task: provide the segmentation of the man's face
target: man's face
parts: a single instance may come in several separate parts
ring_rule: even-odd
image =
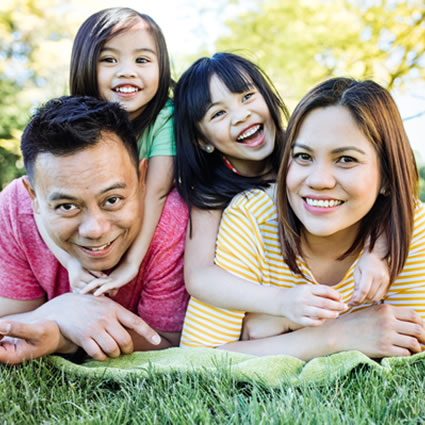
[[[35,187],[28,186],[28,190],[33,200],[34,213],[38,214],[46,230],[56,245],[78,260],[85,269],[98,271],[109,269],[117,265],[140,231],[143,217],[144,181],[146,169],[146,161],[141,162],[139,179],[135,167],[126,149],[117,136],[111,133],[104,133],[97,145],[69,155],[60,156],[44,153],[38,155],[35,164]]]

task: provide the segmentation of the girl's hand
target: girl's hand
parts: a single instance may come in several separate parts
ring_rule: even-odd
[[[93,295],[98,296],[106,294],[113,296],[117,293],[119,288],[123,286],[136,277],[138,272],[138,268],[134,267],[127,263],[124,263],[116,269],[108,276],[99,278],[91,281],[80,293],[83,294],[93,293]]]
[[[67,268],[69,276],[69,281],[72,291],[78,293],[82,291],[91,282],[96,278],[96,280],[103,279],[107,278],[107,275],[101,272],[97,271],[89,271],[83,268],[79,262],[75,258],[70,258],[68,262]]]
[[[382,260],[379,256],[374,253],[365,250],[358,262],[354,271],[354,276],[355,286],[353,296],[349,303],[350,306],[373,303],[379,302],[386,295],[389,285],[389,272],[387,260]]]
[[[325,285],[300,285],[284,291],[282,295],[285,297],[281,310],[283,316],[300,325],[305,326],[319,326],[327,319],[334,319],[338,317],[340,313],[348,309],[347,305],[341,302],[341,294],[334,289]]]

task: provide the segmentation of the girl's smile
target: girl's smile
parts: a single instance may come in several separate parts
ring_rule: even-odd
[[[263,97],[256,87],[252,86],[248,91],[241,93],[232,93],[217,76],[213,75],[210,82],[211,103],[200,123],[200,128],[206,140],[226,156],[232,165],[241,174],[247,176],[257,176],[263,173],[269,164],[269,158],[274,149],[275,143],[276,130],[267,105]]]
[[[287,179],[288,200],[293,210],[304,227],[304,236],[312,236],[327,237],[342,232],[347,243],[351,245],[353,236],[357,234],[358,224],[373,206],[378,195],[381,182],[379,161],[375,149],[357,125],[347,108],[340,106],[313,109],[304,119],[294,143]]]
[[[131,119],[137,117],[155,95],[158,89],[159,79],[159,69],[157,49],[155,41],[150,32],[147,24],[143,19],[138,18],[139,22],[105,42],[99,57],[97,69],[97,77],[100,96],[106,100],[119,102],[129,113]]]

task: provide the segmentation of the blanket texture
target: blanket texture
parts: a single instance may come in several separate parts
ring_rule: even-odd
[[[150,373],[166,374],[172,371],[183,372],[195,372],[203,374],[213,374],[220,369],[228,369],[231,375],[235,380],[243,382],[255,381],[272,387],[276,387],[283,383],[288,382],[297,385],[312,383],[320,384],[329,383],[350,373],[354,368],[362,366],[377,370],[383,374],[393,373],[399,368],[411,363],[425,359],[425,351],[421,353],[408,357],[399,358],[395,357],[382,359],[379,363],[356,351],[343,352],[305,362],[293,357],[282,355],[260,357],[205,348],[172,348],[160,351],[137,352],[102,362],[87,360],[82,364],[76,364],[58,356],[49,356],[45,360],[54,366],[61,369],[66,373],[78,376],[96,377],[120,382],[131,376],[145,377]]]

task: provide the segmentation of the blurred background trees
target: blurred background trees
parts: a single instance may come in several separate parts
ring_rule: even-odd
[[[183,70],[198,56],[224,50],[242,54],[258,63],[270,76],[291,109],[306,91],[320,81],[331,76],[344,75],[375,80],[396,94],[415,91],[420,94],[423,89],[423,109],[415,113],[418,117],[425,112],[425,3],[421,0],[253,0],[249,2],[240,0],[221,0],[220,8],[227,4],[239,12],[232,15],[215,35],[214,43],[205,43],[204,51],[187,51],[185,57],[179,56],[174,68]],[[51,97],[66,94],[69,60],[73,36],[84,19],[95,11],[110,5],[104,1],[90,2],[90,11],[82,0],[5,0],[0,4],[0,189],[13,178],[23,173],[19,152],[19,140],[21,132],[35,106]],[[186,0],[199,10],[200,22],[209,12],[207,3]],[[421,199],[425,200],[425,168],[421,167]],[[129,0],[124,4],[144,12],[143,3]],[[180,31],[184,24],[176,22],[175,31]],[[152,16],[161,24],[160,17]],[[215,8],[218,20],[220,12]]]

